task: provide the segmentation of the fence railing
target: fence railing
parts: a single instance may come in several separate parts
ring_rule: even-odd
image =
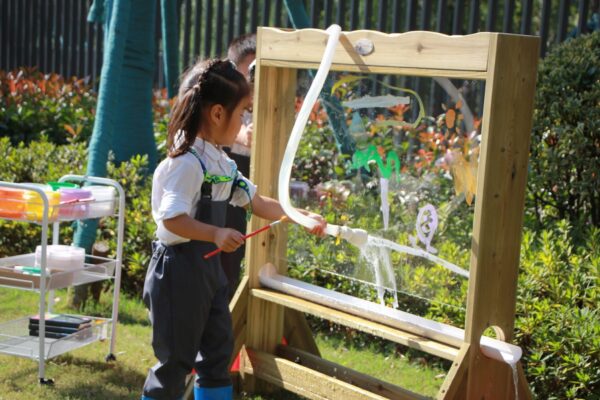
[[[599,0],[484,0],[310,0],[304,2],[313,27],[324,28],[335,22],[345,30],[371,29],[389,33],[416,30],[436,31],[448,34],[466,34],[482,31],[496,31],[538,35],[542,38],[541,57],[545,54],[550,46],[592,29],[592,16],[598,13]],[[93,83],[98,81],[102,62],[103,38],[102,26],[85,21],[92,0],[0,0],[0,69],[9,70],[23,66],[35,66],[44,73],[55,72],[65,76],[89,77]],[[238,35],[256,30],[257,26],[291,27],[283,0],[180,0],[180,66],[189,65],[195,58],[223,55],[229,42]],[[163,87],[161,53],[161,47],[157,46],[156,86]],[[157,44],[160,39],[160,30],[157,25]]]
[[[87,0],[0,0],[0,69],[9,70],[24,66],[34,66],[44,73],[55,72],[65,76],[89,77],[94,80],[99,76],[102,63],[103,35],[101,25],[87,23],[86,19],[91,1]]]

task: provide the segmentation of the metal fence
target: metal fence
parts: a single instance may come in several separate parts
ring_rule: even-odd
[[[593,15],[598,13],[598,0],[484,0],[311,0],[304,3],[313,27],[324,28],[335,22],[345,30],[371,29],[389,33],[416,30],[436,31],[448,34],[466,34],[481,31],[496,31],[538,35],[542,38],[541,57],[545,54],[550,46],[587,31]],[[85,21],[92,0],[0,0],[0,69],[9,70],[23,66],[34,66],[44,73],[55,72],[65,76],[87,77],[96,83],[101,69],[103,44],[102,26]],[[186,67],[194,58],[222,55],[233,38],[243,33],[255,31],[257,26],[291,27],[283,0],[179,0],[180,50],[180,65]],[[156,86],[163,87],[161,53],[161,46],[157,44]],[[157,17],[156,42],[160,43],[160,29]]]

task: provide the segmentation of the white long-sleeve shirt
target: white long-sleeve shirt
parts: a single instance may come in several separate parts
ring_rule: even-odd
[[[197,203],[200,197],[204,175],[199,160],[189,152],[180,156],[173,158],[168,157],[159,164],[154,173],[152,188],[152,215],[157,225],[156,235],[163,244],[172,245],[189,241],[189,239],[177,235],[167,230],[164,226],[163,221],[182,214],[195,215]],[[200,156],[209,174],[225,176],[235,176],[239,179],[243,179],[248,184],[250,199],[246,192],[239,188],[235,188],[230,204],[241,207],[247,205],[256,192],[256,186],[238,171],[234,161],[229,158],[224,151],[197,137],[193,147]],[[227,200],[233,184],[233,180],[229,182],[212,184],[212,197],[213,201]]]

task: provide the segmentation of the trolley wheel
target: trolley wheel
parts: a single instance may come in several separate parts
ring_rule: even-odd
[[[39,378],[39,383],[40,385],[53,386],[54,384],[54,380],[52,379],[43,378]]]
[[[116,361],[116,356],[113,354],[112,353],[108,354],[105,358],[105,361],[108,362]]]

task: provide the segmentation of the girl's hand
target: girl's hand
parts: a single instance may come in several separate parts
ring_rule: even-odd
[[[232,252],[238,249],[244,242],[243,234],[235,229],[225,228],[218,228],[216,232],[215,231],[214,243],[225,252]]]
[[[308,232],[317,236],[322,237],[325,235],[325,229],[327,225],[327,223],[323,217],[321,215],[313,213],[309,211],[303,210],[299,210],[301,213],[307,216],[316,221],[319,224],[315,225],[312,229],[306,229]]]

